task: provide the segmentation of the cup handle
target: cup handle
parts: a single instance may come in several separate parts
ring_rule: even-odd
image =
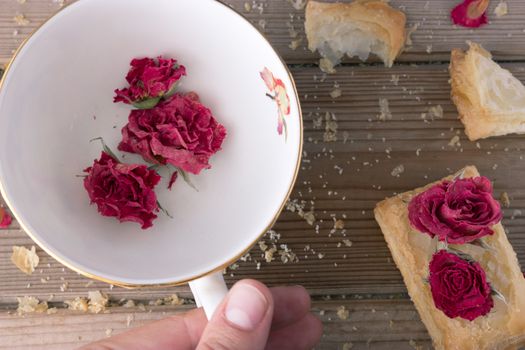
[[[217,307],[222,301],[227,294],[228,290],[221,271],[196,279],[188,283],[193,294],[198,307],[202,306],[208,319],[210,319]]]

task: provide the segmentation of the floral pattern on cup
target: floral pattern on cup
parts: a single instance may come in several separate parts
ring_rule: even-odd
[[[278,125],[277,130],[279,135],[285,134],[285,140],[287,137],[287,126],[285,116],[288,116],[290,113],[290,100],[284,82],[280,79],[276,78],[273,74],[269,69],[265,67],[260,73],[261,78],[263,79],[269,91],[266,95],[274,101],[276,102],[278,109]]]

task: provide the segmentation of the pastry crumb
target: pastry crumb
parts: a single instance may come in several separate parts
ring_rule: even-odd
[[[88,306],[89,311],[93,313],[99,313],[102,311],[104,311],[108,302],[108,297],[99,291],[89,291],[88,293],[88,297],[89,301]]]
[[[336,71],[334,67],[334,63],[328,59],[326,58],[321,58],[319,62],[319,68],[324,72],[330,74],[336,73]]]
[[[395,177],[399,177],[403,172],[404,174],[405,168],[403,164],[401,164],[397,166],[391,171],[391,176]]]
[[[11,260],[14,265],[20,270],[30,276],[35,270],[39,263],[39,258],[37,254],[36,255],[36,250],[34,246],[31,247],[31,250],[28,250],[27,248],[19,246],[12,246],[13,252],[11,256]]]
[[[288,0],[288,1],[294,8],[294,9],[298,10],[302,10],[305,8],[307,1],[305,0]]]
[[[508,14],[508,6],[506,2],[506,1],[501,0],[496,7],[494,11],[494,12],[498,18],[502,17]]]
[[[344,343],[342,347],[342,350],[349,350],[353,348],[353,343],[351,342],[346,342],[348,343]]]
[[[334,221],[334,229],[339,230],[340,230],[344,229],[345,225],[345,222],[343,220],[339,219],[339,220]]]
[[[129,300],[126,301],[122,306],[126,308],[132,308],[136,306],[134,300],[129,299]]]
[[[132,314],[128,314],[126,318],[126,326],[129,328],[131,324],[134,320],[134,315]]]
[[[71,300],[66,300],[64,304],[68,305],[68,309],[75,311],[79,311],[86,312],[88,311],[88,302],[87,298],[81,297],[76,297],[75,299]]]
[[[510,206],[510,200],[509,196],[507,192],[503,192],[501,195],[500,200],[503,206],[507,208],[511,207]]]
[[[393,74],[392,73],[390,82],[392,82],[394,86],[398,86],[399,81],[400,77],[399,75]]]
[[[249,13],[250,11],[251,13],[252,8],[251,4],[247,2],[244,3],[244,8],[245,12]]]
[[[379,100],[380,114],[378,115],[378,119],[382,121],[388,120],[392,119],[392,114],[389,107],[389,103],[388,99],[384,98],[380,98]]]
[[[17,14],[13,19],[17,25],[24,26],[26,26],[31,23],[30,22],[25,16],[24,14]]]
[[[349,316],[349,310],[346,309],[345,306],[339,306],[337,309],[337,316],[342,320],[347,320]]]
[[[457,146],[461,146],[460,141],[460,137],[458,135],[454,135],[451,139],[448,144],[448,146],[454,147]]]
[[[337,120],[334,114],[332,113],[326,112],[325,117],[325,132],[323,135],[323,141],[326,142],[333,142],[337,141],[337,133],[338,125]]]
[[[419,27],[419,23],[415,23],[412,27],[408,28],[406,32],[406,42],[405,40],[406,46],[413,46],[412,35]]]
[[[295,51],[300,45],[302,42],[302,38],[297,38],[299,39],[295,39],[290,42],[289,47],[290,49]]]
[[[110,337],[113,331],[113,329],[111,328],[107,328],[105,331],[105,333],[106,337]]]
[[[336,88],[330,92],[330,95],[332,99],[335,99],[341,96],[342,94],[342,90],[338,88]]]
[[[353,243],[352,241],[348,239],[345,239],[342,241],[346,247],[352,247]]]
[[[30,296],[25,296],[21,298],[17,297],[18,304],[17,311],[18,315],[21,315],[34,312],[38,313],[42,313],[48,311],[48,305],[46,301],[40,302],[37,298]]]

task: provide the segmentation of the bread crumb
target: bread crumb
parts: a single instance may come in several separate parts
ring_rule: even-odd
[[[379,100],[380,114],[378,115],[378,119],[382,121],[388,120],[392,119],[392,114],[389,108],[389,101],[385,98],[380,98]]]
[[[86,312],[88,311],[88,302],[87,298],[81,297],[76,297],[75,299],[71,300],[66,300],[64,304],[68,305],[68,309],[75,311],[79,311]]]
[[[502,17],[508,14],[508,7],[507,3],[503,0],[501,0],[496,7],[494,11],[494,12],[498,18]]]
[[[39,258],[37,254],[36,255],[36,250],[34,246],[31,247],[31,250],[26,249],[28,248],[17,246],[12,246],[13,252],[11,256],[11,260],[14,265],[20,270],[30,276],[35,270],[39,263]]]
[[[508,209],[510,206],[510,200],[509,196],[507,192],[503,192],[501,195],[500,200],[503,206],[507,207]]]
[[[21,298],[17,297],[18,304],[17,311],[19,315],[36,312],[41,313],[48,311],[48,305],[46,301],[40,302],[37,298],[30,296],[25,296]]]
[[[342,347],[342,350],[349,350],[353,348],[353,343],[351,342],[346,342],[348,343],[344,343]]]
[[[334,63],[328,59],[326,58],[321,58],[319,62],[319,68],[324,72],[330,74],[336,73],[336,71],[334,67]]]
[[[403,164],[401,164],[397,166],[391,171],[391,176],[395,177],[399,177],[403,172],[404,174],[405,168]]]
[[[305,0],[288,0],[288,1],[294,8],[294,9],[298,10],[302,10],[305,8],[307,1]]]
[[[17,14],[13,19],[16,23],[18,25],[25,26],[29,24],[30,22],[25,16],[24,14]]]
[[[88,297],[89,301],[88,306],[89,311],[93,313],[98,313],[105,310],[106,306],[108,302],[108,297],[99,291],[89,291],[88,293]]]
[[[349,315],[349,311],[347,310],[346,310],[345,306],[339,306],[337,309],[337,316],[342,320],[344,320],[348,319]]]
[[[330,92],[330,95],[332,99],[335,99],[341,96],[342,94],[342,90],[338,88],[336,88]]]

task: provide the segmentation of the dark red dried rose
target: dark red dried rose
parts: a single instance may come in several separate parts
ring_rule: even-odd
[[[487,282],[485,272],[479,263],[467,261],[454,254],[441,250],[433,256],[429,266],[430,273],[429,280],[431,291],[436,308],[442,311],[450,318],[460,317],[470,321],[487,314],[492,308],[494,304],[491,294],[491,285]]]
[[[12,222],[12,218],[9,213],[5,210],[5,208],[0,207],[0,229],[4,229],[9,227],[10,226]]]
[[[226,135],[226,129],[216,121],[210,110],[200,103],[198,97],[194,92],[186,95],[175,94],[170,98],[160,103],[154,109],[140,110],[133,110],[130,114],[128,123],[122,130],[122,140],[119,146],[119,150],[139,154],[148,162],[156,164],[170,164],[184,171],[198,175],[202,169],[210,168],[209,161],[210,157],[221,149],[222,143]]]
[[[133,104],[139,108],[150,108],[157,104],[162,97],[167,97],[174,93],[177,82],[186,74],[185,67],[177,64],[177,61],[173,59],[165,59],[160,56],[155,59],[150,58],[134,59],[130,62],[131,68],[126,77],[126,79],[130,86],[127,88],[115,90],[116,95],[113,102],[123,102],[129,104]]]
[[[500,204],[492,197],[492,185],[485,176],[465,179],[458,179],[452,182],[446,181],[434,186],[414,197],[408,205],[410,223],[415,229],[428,234],[432,237],[438,236],[439,240],[454,244],[470,243],[480,238],[494,233],[491,227],[502,219]]]
[[[102,152],[100,159],[94,161],[93,166],[84,170],[88,175],[83,181],[92,203],[96,204],[100,213],[104,216],[115,217],[122,222],[129,221],[139,223],[143,229],[151,227],[153,219],[158,218],[155,214],[159,209],[154,188],[162,178],[154,171],[148,169],[146,165],[120,163],[105,152]]]
[[[489,0],[464,0],[461,4],[457,5],[451,12],[451,18],[454,24],[472,28],[476,28],[488,23],[486,12],[489,4]]]

